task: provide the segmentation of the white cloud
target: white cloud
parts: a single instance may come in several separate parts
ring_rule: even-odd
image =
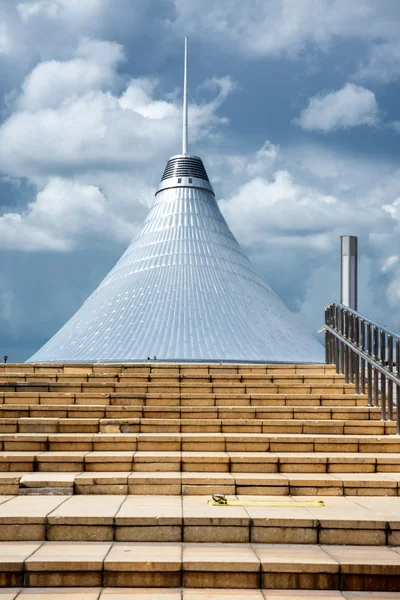
[[[84,0],[84,3],[80,0],[23,0],[17,3],[17,9],[23,20],[27,20],[44,15],[52,19],[65,19],[75,21],[92,18],[100,11],[107,2],[107,0]]]
[[[397,0],[387,0],[383,3],[372,0],[358,0],[354,2],[346,0],[264,0],[253,2],[244,2],[240,0],[226,0],[222,3],[211,0],[175,0],[176,15],[175,30],[188,32],[191,36],[212,38],[220,43],[227,44],[244,53],[251,55],[278,55],[283,53],[293,58],[313,49],[326,50],[332,42],[339,38],[353,38],[367,40],[387,40],[397,38],[400,27],[400,17]]]
[[[21,213],[5,213],[0,218],[0,245],[1,249],[33,251],[69,251],[92,243],[96,239],[126,242],[132,238],[135,229],[107,199],[97,187],[92,185],[83,185],[77,182],[53,178],[38,194],[34,202],[30,203],[25,211]]]
[[[142,220],[154,195],[154,162],[180,150],[182,102],[173,95],[160,96],[158,80],[151,78],[137,78],[124,83],[123,92],[110,89],[117,82],[121,88],[116,69],[124,55],[121,45],[110,42],[84,39],[76,49],[74,58],[63,61],[48,61],[38,64],[23,82],[21,94],[13,101],[14,113],[0,126],[0,168],[7,176],[28,178],[39,190],[36,199],[22,212],[9,212],[0,217],[0,247],[32,251],[71,251],[101,237],[113,243],[129,242],[138,223]],[[201,87],[213,92],[213,98],[189,106],[191,140],[209,139],[226,120],[217,113],[226,98],[236,87],[230,77],[208,79]],[[145,177],[151,170],[151,179]]]
[[[367,58],[360,66],[353,77],[358,80],[368,81],[372,81],[385,84],[398,79],[400,76],[400,41],[398,38],[384,43],[374,44],[369,49]]]
[[[325,249],[330,246],[331,242],[328,232],[332,231],[334,224],[345,219],[346,207],[341,205],[334,196],[323,194],[317,190],[296,182],[287,170],[281,170],[274,173],[271,181],[260,177],[252,179],[243,185],[227,200],[221,200],[219,204],[228,221],[240,239],[244,241],[247,246],[263,242],[283,244],[287,246],[303,248],[309,246],[316,248]]]
[[[277,159],[279,154],[279,146],[273,144],[268,140],[266,140],[262,147],[257,151],[254,160],[246,163],[246,170],[249,175],[254,177],[265,173]]]
[[[393,220],[398,221],[400,221],[400,197],[394,200],[391,204],[382,206],[383,210],[389,214]]]
[[[322,95],[318,95],[310,98],[308,107],[304,109],[296,123],[306,130],[313,130],[325,132],[348,128],[361,125],[376,125],[379,121],[379,109],[375,96],[373,92],[365,88],[348,82],[342,89]]]
[[[217,162],[224,191],[220,207],[232,230],[264,278],[284,300],[291,310],[301,312],[313,330],[321,325],[322,307],[339,294],[339,275],[338,268],[340,235],[350,234],[359,236],[360,260],[360,310],[396,329],[400,328],[400,317],[391,310],[400,307],[400,261],[387,261],[388,247],[392,256],[400,255],[400,207],[396,201],[400,196],[400,176],[396,163],[332,151],[322,146],[309,143],[305,146],[282,148],[275,162],[271,163],[260,176],[253,176],[242,166],[254,162],[257,153],[235,157],[234,162],[227,156],[225,168]],[[399,221],[395,220],[384,207],[390,204]]]
[[[12,49],[12,42],[6,23],[2,22],[1,24],[0,22],[0,55],[6,55],[10,53]]]
[[[33,112],[46,108],[54,108],[74,97],[81,95],[86,92],[112,87],[118,78],[115,70],[117,63],[124,59],[123,48],[118,43],[96,40],[83,40],[75,52],[76,58],[66,61],[59,61],[55,60],[39,63],[25,79],[22,85],[22,92],[17,101],[18,110]]]
[[[77,45],[85,38],[110,40],[115,40],[124,45],[138,38],[149,23],[155,35],[162,29],[164,21],[160,18],[153,21],[154,13],[158,14],[162,0],[154,0],[150,3],[128,0],[63,0],[0,0],[0,55],[3,59],[2,70],[2,86],[9,85],[7,92],[19,84],[37,63],[55,60],[70,60]],[[141,63],[146,60],[147,54],[140,56]]]
[[[90,58],[40,63],[25,80],[22,93],[15,103],[21,109],[13,114],[0,126],[0,170],[18,177],[34,177],[97,170],[130,170],[135,162],[142,165],[155,157],[177,152],[180,145],[181,125],[181,103],[158,97],[157,79],[141,78],[131,80],[120,95],[112,91],[99,89],[111,85],[115,72],[116,62],[122,58],[122,50],[118,45],[105,42],[87,41],[78,48],[78,52]],[[206,102],[189,105],[190,137],[194,141],[213,135],[217,126],[227,121],[218,115],[218,110],[228,95],[234,88],[234,84],[228,76],[206,82],[206,86],[214,91],[214,98]],[[105,56],[110,63],[104,65]]]
[[[393,255],[388,257],[388,258],[384,260],[380,270],[384,273],[390,272],[396,265],[398,265],[399,260],[399,256],[397,255]]]

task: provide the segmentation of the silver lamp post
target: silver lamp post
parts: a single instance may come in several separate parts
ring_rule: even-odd
[[[354,310],[357,311],[358,299],[358,238],[355,236],[341,236],[341,257],[340,280],[340,285],[341,291],[340,300],[341,304],[345,305]]]

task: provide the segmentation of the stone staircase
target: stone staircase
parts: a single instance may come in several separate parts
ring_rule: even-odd
[[[400,598],[400,441],[393,422],[381,422],[379,408],[367,407],[367,400],[328,365],[179,365],[150,363],[117,365],[0,365],[0,600],[57,598],[91,600],[119,600],[123,598],[176,600],[215,599],[223,600],[324,598],[329,599]],[[225,494],[228,500],[242,500],[239,506],[213,506],[208,503],[214,493]]]

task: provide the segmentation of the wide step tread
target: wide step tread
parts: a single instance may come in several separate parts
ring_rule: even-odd
[[[117,472],[113,471],[101,472],[64,472],[0,473],[0,494],[17,494],[28,488],[37,488],[41,491],[45,488],[69,488],[71,494],[107,494],[166,495],[176,496],[185,495],[206,495],[220,493],[235,495],[291,496],[384,496],[395,497],[400,496],[400,473],[339,473],[331,474],[311,473],[250,473],[155,471],[147,472],[143,471]]]
[[[33,588],[25,589],[21,588],[8,589],[1,597],[5,600],[33,600],[119,600],[131,598],[138,600],[281,600],[304,600],[310,597],[310,592],[303,590],[260,590],[193,588],[189,589],[179,588],[142,588]],[[324,600],[400,600],[400,592],[367,592],[363,593],[357,592],[321,591],[313,590],[312,598]]]
[[[98,541],[224,543],[269,543],[380,546],[400,546],[400,498],[364,498],[323,497],[323,507],[317,504],[321,497],[257,497],[257,501],[264,504],[273,501],[274,505],[255,506],[248,503],[255,498],[228,496],[230,500],[240,500],[243,506],[212,506],[207,503],[211,496],[158,496],[92,495],[89,503],[84,496],[39,496],[0,497],[0,541]],[[282,499],[286,505],[278,506]]]
[[[38,472],[119,471],[123,472],[138,471],[224,472],[285,473],[296,472],[313,473],[371,473],[400,472],[400,453],[312,452],[207,452],[165,451],[58,451],[46,452],[12,451],[8,452],[2,451],[0,455],[0,472]]]
[[[59,585],[66,587],[89,587],[98,586],[121,587],[154,587],[274,589],[291,589],[362,591],[371,587],[376,591],[400,591],[400,548],[359,546],[256,544],[206,544],[107,542],[0,542],[0,584],[4,587],[22,586],[29,587],[52,587]]]

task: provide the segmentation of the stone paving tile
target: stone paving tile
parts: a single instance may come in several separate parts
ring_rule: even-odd
[[[15,600],[15,599],[20,591],[20,588],[2,588],[4,589],[0,589],[0,600]]]
[[[104,525],[113,525],[115,516],[118,512],[126,497],[124,496],[91,495],[89,502],[87,497],[83,495],[76,495],[69,498],[49,514],[48,519],[49,524],[54,524],[61,525],[72,524],[93,525],[97,524]],[[1,514],[1,505],[0,507],[0,516]]]
[[[362,506],[349,497],[325,497],[323,507],[311,507],[309,510],[320,522],[323,527],[334,527],[357,528],[363,527],[371,529],[376,528],[384,528],[386,521],[382,515],[378,515],[374,511]]]
[[[340,591],[322,590],[324,591],[316,590],[263,590],[263,594],[264,600],[309,600],[313,599],[330,600],[343,600],[344,596]]]
[[[181,544],[158,543],[143,544],[145,543],[119,543],[113,545],[104,562],[104,571],[151,571],[174,571],[176,572],[181,570]]]
[[[96,542],[46,542],[26,560],[25,567],[27,571],[101,571],[103,568],[103,561],[110,549],[112,543]]]
[[[210,571],[218,572],[222,571],[231,572],[258,572],[260,569],[260,561],[253,549],[249,545],[243,544],[189,544],[183,544],[183,557],[182,559],[184,571]]]
[[[39,549],[43,542],[0,542],[0,572],[9,571],[17,571],[22,570],[23,562],[37,550]]]
[[[284,526],[288,527],[292,526],[299,527],[317,527],[318,523],[318,520],[309,508],[287,507],[267,507],[247,506],[245,509],[255,526]],[[281,496],[279,500],[283,500]],[[259,500],[262,497],[258,496]],[[268,501],[270,499],[264,498]]]
[[[13,498],[15,498],[15,496],[13,495],[0,495],[0,505],[6,502],[7,502]]]
[[[246,508],[237,506],[213,506],[208,504],[209,496],[183,496],[183,517],[185,525],[226,525],[249,526],[250,518]]]
[[[15,496],[9,501],[0,505],[0,524],[3,525],[9,523],[45,523],[47,515],[64,503],[69,496]]]
[[[180,525],[182,522],[182,498],[177,496],[164,496],[160,495],[154,496],[142,496],[128,496],[120,508],[116,515],[115,520],[116,525],[135,525],[139,526],[148,525]]]
[[[356,505],[364,508],[372,512],[380,517],[384,517],[389,514],[394,516],[400,514],[400,497],[367,497],[369,496],[359,497],[360,496],[352,498],[352,502]]]
[[[52,472],[48,473],[42,472],[35,472],[33,473],[28,473],[23,475],[20,482],[21,486],[28,487],[65,487],[72,486],[78,473],[70,472]]]
[[[78,462],[82,462],[85,456],[89,452],[79,451],[66,451],[60,452],[52,451],[54,452],[32,453],[36,455],[36,460],[39,462]]]
[[[92,485],[96,483],[104,485],[127,484],[129,475],[132,473],[130,472],[113,472],[108,472],[103,473],[99,472],[88,472],[77,474],[76,478],[75,480],[77,484],[84,485]]]
[[[182,600],[182,593],[181,589],[169,589],[155,588],[151,589],[135,588],[105,588],[100,595],[100,600],[159,600]]]
[[[18,484],[20,480],[25,474],[24,472],[11,472],[13,473],[0,472],[0,486],[2,486],[6,484],[10,484],[14,483]]]
[[[183,589],[183,593],[182,596],[183,600],[255,600],[265,600],[261,590],[246,590],[222,589],[220,590],[207,588],[209,589]]]
[[[138,484],[159,483],[163,485],[173,484],[181,482],[181,473],[177,472],[133,472],[129,474],[128,481],[129,484]]]
[[[400,592],[348,592],[344,591],[343,595],[346,600],[400,600]]]
[[[18,597],[21,600],[98,600],[101,592],[101,588],[31,588],[29,589],[22,589]],[[3,599],[0,592],[0,600],[4,600]]]
[[[341,573],[360,574],[372,574],[387,575],[396,574],[400,575],[400,554],[387,547],[349,546],[329,545],[325,545],[320,547],[333,559],[339,562]]]
[[[314,545],[268,544],[256,544],[252,546],[261,563],[262,571],[267,572],[271,571],[280,572],[319,573],[323,568],[324,572],[335,573],[339,571],[339,565],[337,560],[329,555],[322,547]]]

